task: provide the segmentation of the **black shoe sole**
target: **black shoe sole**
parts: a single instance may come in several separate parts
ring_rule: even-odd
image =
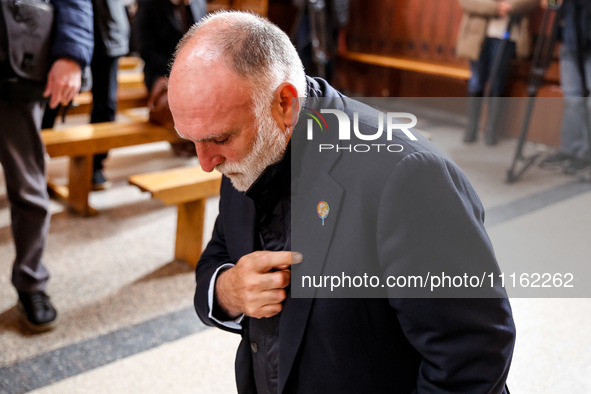
[[[578,169],[568,168],[568,167],[563,170],[563,172],[564,174],[569,175],[578,175],[583,173],[589,168],[587,167],[586,167]]]
[[[553,171],[560,170],[564,170],[567,165],[567,163],[563,161],[564,162],[559,162],[547,163],[541,162],[539,163],[539,167],[545,170],[549,170]]]
[[[21,302],[19,300],[17,307],[19,314],[20,320],[24,323],[27,328],[36,333],[40,333],[49,331],[55,328],[57,324],[58,318],[57,314],[55,319],[49,322],[42,324],[36,324],[30,321],[27,316],[26,312]]]
[[[92,185],[92,190],[95,191],[101,191],[109,189],[112,185],[112,182],[108,181],[105,182]]]

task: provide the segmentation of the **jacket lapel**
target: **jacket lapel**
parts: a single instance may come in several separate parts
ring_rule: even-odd
[[[243,256],[253,252],[255,250],[256,236],[255,232],[256,228],[256,211],[252,200],[245,198],[241,192],[238,192],[233,189],[233,196],[238,196],[238,198],[234,198],[224,206],[231,212],[225,217],[228,217],[228,221],[225,225],[232,228],[226,234],[228,244],[234,246],[229,250],[232,261],[237,261]],[[234,229],[240,229],[239,233]]]
[[[319,275],[322,271],[336,224],[343,194],[342,188],[328,173],[341,155],[337,153],[318,155],[314,150],[318,148],[310,145],[305,150],[305,154],[301,170],[296,196],[292,197],[291,242],[291,247],[293,251],[301,252],[304,257],[302,263],[292,267],[292,280],[301,269],[305,269],[305,275]],[[302,294],[302,289],[298,287],[294,298],[289,294],[282,313],[279,330],[280,334],[278,384],[279,393],[283,392],[303,337],[312,303],[315,289],[311,289],[309,293]],[[320,200],[328,203],[330,207],[330,212],[323,225],[321,219],[315,210]]]

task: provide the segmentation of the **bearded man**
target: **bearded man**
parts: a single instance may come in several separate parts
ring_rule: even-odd
[[[495,287],[496,298],[401,298],[389,291],[382,298],[295,298],[290,280],[299,267],[311,267],[321,273],[362,260],[385,276],[426,263],[476,263],[493,273],[499,271],[484,227],[482,206],[464,174],[425,138],[405,139],[403,134],[393,136],[391,143],[404,144],[404,151],[368,156],[337,152],[326,154],[300,138],[303,100],[327,99],[338,113],[359,117],[355,131],[367,136],[377,134],[379,113],[344,97],[321,79],[307,78],[296,52],[286,35],[269,21],[251,14],[222,11],[195,25],[180,42],[169,79],[169,103],[179,135],[194,142],[201,167],[206,171],[219,170],[223,175],[219,211],[212,237],[197,266],[196,311],[203,322],[243,336],[235,358],[238,393],[384,393],[503,392],[513,350],[515,332],[510,307],[502,289]],[[324,217],[311,225],[309,220],[320,200]],[[336,133],[323,133],[322,141],[338,143]],[[297,249],[291,247],[297,237]]]

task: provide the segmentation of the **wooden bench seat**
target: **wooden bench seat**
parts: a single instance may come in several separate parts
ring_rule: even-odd
[[[145,87],[144,78],[144,72],[137,72],[119,72],[117,76],[118,86],[121,91],[131,88],[141,88]]]
[[[162,141],[177,142],[181,140],[176,134],[164,128],[145,121],[115,121],[77,126],[59,130],[42,130],[42,138],[50,157],[70,156],[68,186],[59,186],[50,181],[48,183],[49,188],[58,196],[66,199],[72,209],[83,215],[95,214],[96,210],[89,206],[88,198],[92,185],[93,155],[99,153],[103,153],[115,148]]]
[[[119,58],[118,65],[118,66],[120,70],[130,70],[138,68],[143,63],[142,59],[136,56],[126,56]]]
[[[447,77],[456,79],[467,80],[470,78],[470,70],[465,67],[443,64],[413,59],[391,56],[355,52],[341,51],[338,55],[345,59],[362,63],[397,69]]]
[[[134,108],[146,107],[148,102],[148,92],[145,86],[133,86],[122,89],[119,89],[117,94],[118,100],[118,110],[122,110]],[[92,92],[82,92],[76,96],[73,103],[75,105],[69,109],[68,114],[86,114],[90,113],[92,102]]]
[[[205,216],[205,204],[207,198],[218,195],[221,182],[221,174],[216,171],[209,173],[204,172],[200,166],[192,166],[151,173],[136,175],[129,178],[129,183],[140,188],[140,190],[150,192],[152,197],[160,200],[167,205],[177,205],[178,214],[175,247],[175,258],[185,261],[195,268],[199,259],[202,248],[203,228]]]

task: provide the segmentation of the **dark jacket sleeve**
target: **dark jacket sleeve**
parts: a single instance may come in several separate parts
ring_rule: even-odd
[[[413,153],[403,159],[394,169],[381,198],[378,231],[378,243],[380,247],[380,263],[386,275],[396,276],[430,272],[431,275],[445,273],[451,275],[466,272],[470,275],[494,273],[497,278],[499,271],[491,244],[484,228],[484,212],[478,197],[464,174],[452,162],[432,153]],[[477,293],[468,291],[459,298],[404,298],[404,293],[390,294],[390,304],[394,309],[404,333],[411,344],[422,356],[416,390],[421,393],[475,392],[482,393],[502,393],[514,349],[515,331],[510,305],[505,292],[497,283],[493,287],[486,281],[489,291],[484,298],[468,298]],[[399,220],[404,217],[410,220]]]
[[[178,43],[185,33],[175,21],[174,8],[170,1],[154,0],[139,0],[137,11],[132,28],[137,39],[138,50],[145,63],[144,70],[146,87],[150,90],[157,79],[163,76],[168,76],[170,63],[175,50]],[[193,0],[189,8],[196,23],[205,15],[206,7],[204,0]]]
[[[197,265],[196,270],[196,291],[194,299],[194,303],[197,314],[204,324],[211,326],[216,326],[227,331],[238,333],[238,330],[234,330],[219,324],[209,318],[208,293],[211,280],[216,270],[224,264],[229,263],[235,264],[230,257],[226,245],[223,224],[223,212],[224,190],[232,187],[228,179],[224,177],[222,183],[220,194],[219,214],[215,223],[212,238],[203,252]]]
[[[51,0],[55,10],[55,36],[51,53],[52,59],[67,58],[78,62],[82,69],[89,65],[92,58],[94,40],[93,37],[93,17],[91,0]]]
[[[168,75],[169,62],[175,45],[168,42],[172,40],[176,43],[176,40],[180,39],[181,33],[175,31],[173,27],[169,25],[169,19],[172,18],[172,6],[152,0],[139,0],[138,7],[133,26],[134,32],[137,38],[138,49],[141,57],[144,61],[145,84],[150,91],[157,78]],[[160,26],[159,30],[154,26]]]

